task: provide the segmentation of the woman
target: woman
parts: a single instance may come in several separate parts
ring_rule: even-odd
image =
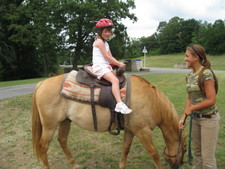
[[[95,29],[98,35],[97,36],[93,44],[93,54],[92,63],[93,63],[92,67],[93,71],[97,77],[99,79],[103,78],[112,83],[112,92],[117,103],[115,109],[116,112],[119,112],[123,114],[128,114],[132,112],[132,110],[127,107],[127,106],[121,99],[119,87],[119,81],[116,76],[112,73],[112,68],[109,63],[110,63],[119,67],[123,67],[127,66],[123,63],[116,60],[111,54],[109,46],[107,42],[109,40],[113,33],[112,32],[113,25],[112,21],[106,18],[103,18],[98,21],[95,26]]]
[[[188,95],[184,112],[179,123],[179,126],[182,131],[184,129],[184,125],[183,125],[185,117],[190,115],[193,119],[192,120],[192,128],[191,135],[193,143],[194,161],[192,169],[215,169],[217,168],[215,156],[216,145],[218,136],[220,118],[216,104],[216,94],[218,89],[218,85],[216,77],[210,67],[211,65],[209,61],[206,56],[204,48],[199,45],[195,44],[186,48],[185,59],[187,66],[192,69],[192,72],[188,73],[186,77],[186,87]]]

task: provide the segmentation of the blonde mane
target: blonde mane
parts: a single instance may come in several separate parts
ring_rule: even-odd
[[[176,129],[179,133],[178,122],[178,115],[175,109],[173,104],[168,98],[165,93],[163,93],[160,89],[155,86],[150,82],[143,78],[139,76],[134,76],[139,80],[147,84],[148,84],[150,93],[150,94],[155,97],[152,97],[152,102],[157,105],[157,111],[162,113],[161,114],[162,120],[166,122],[167,121],[171,125],[173,124],[174,129]],[[163,106],[162,104],[163,102]]]

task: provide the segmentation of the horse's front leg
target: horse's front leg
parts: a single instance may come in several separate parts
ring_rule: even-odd
[[[126,162],[128,153],[129,153],[133,138],[134,138],[134,134],[130,131],[125,130],[124,137],[123,146],[123,150],[122,155],[120,161],[120,169],[125,169],[126,167]]]
[[[58,134],[58,140],[68,160],[70,164],[74,166],[74,168],[78,168],[79,166],[75,164],[75,161],[68,147],[67,143],[69,132],[70,132],[71,122],[69,119],[66,119],[60,123]]]
[[[139,139],[142,144],[147,151],[149,155],[154,161],[154,163],[157,169],[162,169],[162,166],[159,159],[159,155],[156,149],[154,143],[153,145],[152,134],[152,130],[148,128],[144,128],[140,130],[136,133],[136,135]]]

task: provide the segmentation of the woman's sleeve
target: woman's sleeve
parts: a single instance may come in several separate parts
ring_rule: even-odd
[[[212,72],[210,69],[206,69],[203,74],[203,82],[209,80],[213,80],[214,81],[215,80]]]

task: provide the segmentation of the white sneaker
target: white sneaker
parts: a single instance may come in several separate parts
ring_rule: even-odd
[[[132,110],[128,108],[126,104],[122,102],[118,103],[117,102],[115,109],[116,112],[120,112],[122,114],[129,114],[133,111]]]

